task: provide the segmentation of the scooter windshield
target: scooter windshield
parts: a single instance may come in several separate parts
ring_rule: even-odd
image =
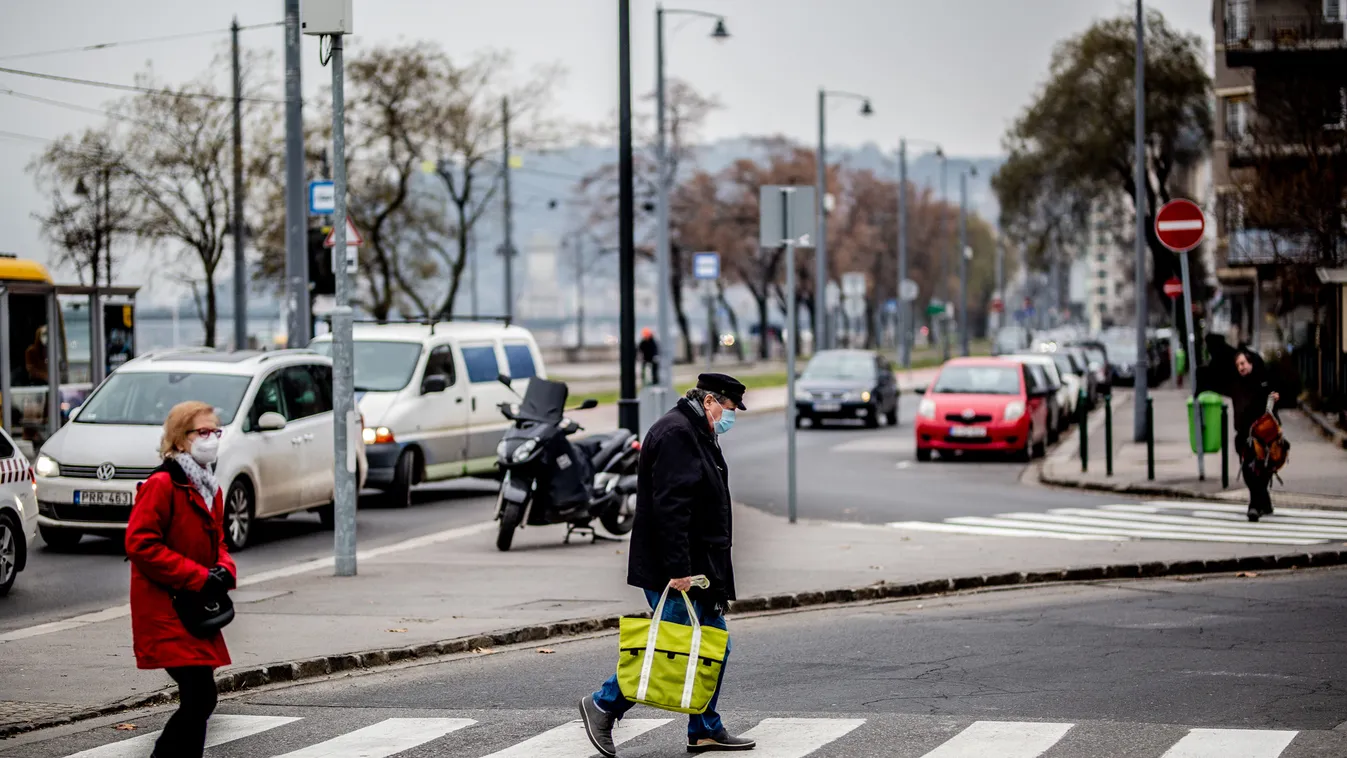
[[[541,422],[554,424],[560,422],[568,396],[568,386],[562,382],[556,382],[536,377],[530,380],[520,410],[520,416]]]

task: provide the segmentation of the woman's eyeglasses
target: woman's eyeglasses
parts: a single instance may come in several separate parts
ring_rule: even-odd
[[[195,434],[202,438],[217,438],[221,437],[223,433],[223,429],[215,428],[200,428],[191,431],[191,433]]]

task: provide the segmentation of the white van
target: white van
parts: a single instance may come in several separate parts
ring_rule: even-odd
[[[522,327],[482,322],[445,322],[437,323],[357,324],[354,329],[355,390],[365,425],[363,432],[368,462],[368,485],[385,491],[394,505],[410,506],[410,490],[414,484],[468,475],[495,473],[496,446],[510,423],[499,413],[499,403],[518,401],[513,391],[497,381],[500,374],[511,376],[514,389],[522,396],[531,377],[547,377],[541,356],[532,334]],[[317,337],[310,347],[326,355],[332,354],[331,334]]]

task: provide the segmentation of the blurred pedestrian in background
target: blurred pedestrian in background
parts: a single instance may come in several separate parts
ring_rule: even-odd
[[[645,385],[659,384],[660,380],[658,360],[659,352],[659,346],[654,337],[652,329],[647,327],[642,329],[642,338],[638,345],[642,364],[642,380]]]

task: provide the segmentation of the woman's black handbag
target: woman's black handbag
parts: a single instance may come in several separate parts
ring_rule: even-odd
[[[208,639],[214,636],[234,619],[235,614],[233,601],[225,594],[208,597],[206,593],[190,591],[180,591],[172,596],[172,604],[184,628],[196,638]]]

